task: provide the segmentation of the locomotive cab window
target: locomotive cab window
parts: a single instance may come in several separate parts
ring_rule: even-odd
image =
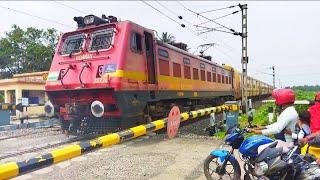
[[[131,48],[134,52],[138,53],[142,52],[142,37],[139,33],[133,32],[131,36]]]
[[[103,29],[105,30],[100,30],[93,33],[92,36],[90,44],[89,51],[94,51],[104,49],[108,49],[110,48],[112,44],[112,40],[114,35],[114,30],[112,29]]]
[[[62,50],[60,51],[61,55],[63,55],[75,53],[79,53],[83,45],[84,40],[85,38],[84,34],[76,34],[78,35],[73,35],[66,38],[63,44]]]

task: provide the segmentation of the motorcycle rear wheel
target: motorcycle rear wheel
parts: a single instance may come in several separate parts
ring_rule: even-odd
[[[236,160],[229,158],[226,165],[225,169],[225,173],[222,174],[224,175],[219,175],[217,172],[217,168],[221,167],[221,166],[218,162],[218,157],[210,154],[206,159],[204,163],[204,173],[207,179],[208,180],[232,180],[239,180],[241,176],[241,169],[239,164]]]

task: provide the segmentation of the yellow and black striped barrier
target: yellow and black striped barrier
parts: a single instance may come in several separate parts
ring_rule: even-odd
[[[23,111],[23,107],[21,103],[17,104],[18,105],[6,103],[0,103],[0,110],[18,110],[22,112]]]
[[[116,144],[144,135],[148,132],[156,131],[166,127],[167,119],[163,119],[157,120],[148,124],[142,125],[137,126],[120,132],[114,133],[99,137],[93,140],[81,142],[77,144],[54,150],[46,154],[41,155],[41,156],[18,162],[13,162],[7,163],[0,165],[0,179],[7,179],[21,175],[38,169],[44,167],[54,164],[79,156],[83,154],[102,147],[107,147]],[[229,110],[238,110],[238,106],[228,105],[222,105],[222,106],[207,108],[189,112],[181,113],[181,122],[196,118],[198,117],[207,116],[213,113]]]
[[[0,110],[16,110],[16,105],[12,104],[6,104],[8,103],[4,104],[0,104]]]

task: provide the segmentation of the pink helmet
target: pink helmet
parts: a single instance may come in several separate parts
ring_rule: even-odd
[[[278,90],[274,92],[276,93],[272,93],[273,97],[275,100],[276,105],[283,105],[287,104],[294,103],[295,99],[295,95],[293,90],[291,89],[278,89]]]

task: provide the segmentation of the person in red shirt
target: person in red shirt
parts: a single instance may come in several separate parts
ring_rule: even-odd
[[[307,136],[301,140],[303,144],[305,144],[310,140],[320,135],[320,92],[316,92],[315,99],[314,98],[315,104],[311,106],[308,110],[310,114],[310,124],[311,134],[308,136]]]

